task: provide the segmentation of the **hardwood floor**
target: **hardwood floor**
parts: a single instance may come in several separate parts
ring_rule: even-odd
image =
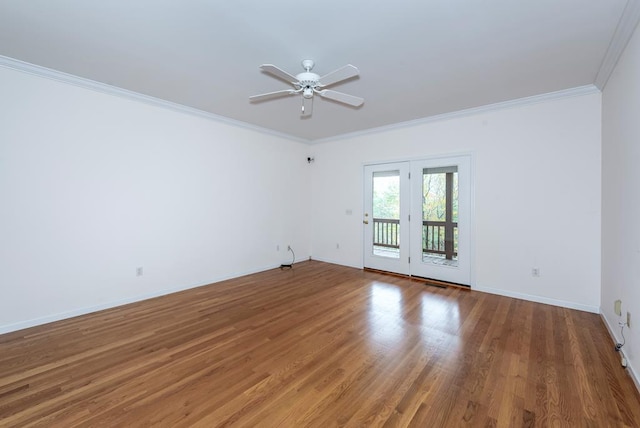
[[[315,427],[344,426],[390,427],[527,426],[640,426],[640,396],[621,365],[599,315],[454,288],[443,289],[396,277],[318,262],[303,262],[288,270],[274,270],[0,336],[0,426],[111,426],[212,427],[216,426]]]

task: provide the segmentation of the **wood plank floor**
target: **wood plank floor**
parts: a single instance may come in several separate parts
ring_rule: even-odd
[[[329,427],[336,426],[399,427],[519,426],[640,427],[640,396],[620,363],[599,315],[454,288],[440,289],[402,278],[312,261],[296,264],[293,270],[274,270],[0,336],[0,426],[70,427],[75,426]]]

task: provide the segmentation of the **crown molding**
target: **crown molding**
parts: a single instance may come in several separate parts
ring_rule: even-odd
[[[314,144],[358,137],[366,135],[390,131],[398,129],[458,118],[500,110],[524,106],[554,100],[579,96],[594,94],[602,92],[595,85],[591,84],[578,87],[532,96],[466,109],[393,124],[335,136],[314,140],[310,143]]]
[[[64,83],[106,94],[115,96],[178,112],[245,129],[302,143],[310,143],[309,140],[273,130],[215,114],[169,101],[146,95],[74,75],[29,63],[12,58],[0,55],[0,67],[6,68]]]
[[[0,67],[11,69],[87,89],[132,100],[221,123],[301,143],[314,144],[351,138],[429,123],[457,118],[504,109],[517,107],[557,99],[591,94],[601,92],[595,85],[589,85],[506,101],[427,117],[409,121],[392,124],[315,140],[310,140],[232,119],[187,106],[84,78],[0,55]],[[629,0],[636,2],[640,2],[640,0]]]
[[[599,70],[595,80],[595,86],[601,90],[603,90],[607,83],[634,32],[640,21],[640,0],[628,0],[617,27]]]

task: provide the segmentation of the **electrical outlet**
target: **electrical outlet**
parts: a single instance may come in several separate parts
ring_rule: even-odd
[[[136,270],[136,276],[142,276],[143,274],[143,267],[137,267]]]
[[[626,320],[627,326],[627,328],[630,328],[630,318],[631,316],[629,311],[628,310],[626,314],[627,318],[627,322]]]
[[[618,316],[622,316],[621,308],[621,304],[622,304],[621,300],[617,300],[615,301],[614,302],[614,313]]]
[[[531,271],[532,276],[535,277],[539,277],[540,275],[540,269],[536,267],[533,267]]]

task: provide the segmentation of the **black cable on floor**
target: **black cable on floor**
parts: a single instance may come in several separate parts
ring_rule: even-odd
[[[295,253],[293,249],[289,246],[288,249],[292,254],[292,262],[289,264],[281,264],[280,268],[282,269],[286,268],[291,269],[293,265],[295,262]]]

